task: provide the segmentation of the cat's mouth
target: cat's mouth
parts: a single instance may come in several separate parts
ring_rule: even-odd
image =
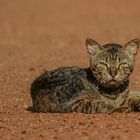
[[[122,83],[113,79],[109,81],[106,81],[102,82],[102,84],[101,85],[106,88],[114,88],[120,86]]]

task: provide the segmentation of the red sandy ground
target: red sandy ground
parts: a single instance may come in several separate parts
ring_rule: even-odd
[[[91,114],[89,115],[77,113],[67,114],[33,113],[26,110],[32,104],[29,90],[31,82],[35,78],[46,69],[51,70],[63,66],[71,66],[76,65],[80,67],[86,67],[89,65],[89,61],[84,43],[86,37],[91,37],[101,43],[115,42],[123,44],[136,37],[140,37],[140,4],[139,0],[135,0],[131,1],[127,0],[106,0],[101,1],[97,0],[30,0],[15,0],[11,1],[5,0],[0,0],[0,139],[3,140],[54,140],[132,140],[140,140],[140,113],[121,114],[117,113],[111,115],[97,114]],[[140,52],[137,57],[137,61],[135,66],[135,70],[131,78],[131,88],[138,90],[140,90]]]

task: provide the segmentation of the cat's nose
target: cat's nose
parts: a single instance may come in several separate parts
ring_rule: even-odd
[[[115,67],[111,67],[110,66],[109,73],[112,77],[113,79],[117,74],[117,69]]]

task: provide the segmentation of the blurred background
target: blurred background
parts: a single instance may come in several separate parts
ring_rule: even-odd
[[[140,10],[139,6],[140,4],[139,0],[105,0],[101,1],[97,0],[35,0],[15,0],[11,1],[5,0],[0,0],[0,44],[1,52],[0,59],[4,59],[5,61],[12,61],[13,57],[15,57],[15,59],[20,58],[18,61],[28,58],[27,63],[37,66],[41,64],[47,68],[52,69],[59,66],[66,65],[84,65],[88,66],[88,61],[86,53],[85,44],[85,38],[90,37],[102,44],[104,43],[113,42],[125,44],[125,43],[134,38],[140,37]],[[13,54],[15,56],[9,56]],[[26,63],[26,60],[23,61]],[[5,55],[7,58],[5,59]]]

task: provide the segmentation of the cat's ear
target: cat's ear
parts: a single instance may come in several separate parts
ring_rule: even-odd
[[[125,52],[129,55],[132,60],[135,61],[135,57],[137,53],[140,43],[140,39],[137,38],[137,39],[132,40],[127,43],[124,47]]]
[[[91,56],[89,57],[94,56],[99,53],[102,49],[101,45],[95,41],[89,38],[87,38],[86,41],[86,45],[88,53],[88,54]]]

